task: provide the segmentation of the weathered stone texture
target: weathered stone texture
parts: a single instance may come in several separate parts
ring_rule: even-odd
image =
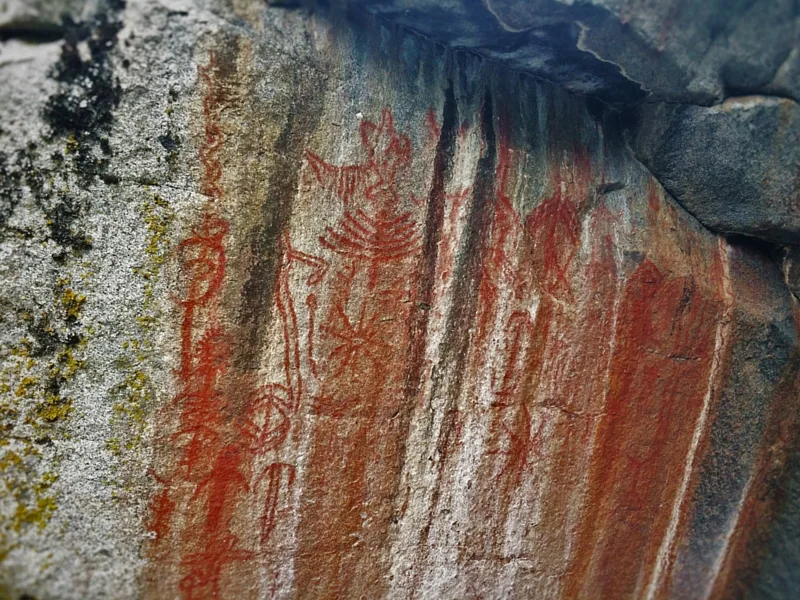
[[[800,107],[793,100],[765,97],[729,98],[719,105],[710,108],[687,105],[655,105],[639,109],[639,125],[630,139],[634,153],[684,207],[706,225],[720,232],[741,234],[784,243],[797,243],[800,239]]]
[[[606,106],[468,53],[450,50],[361,12],[266,6],[259,2],[163,4],[140,0],[105,8],[56,42],[31,46],[13,38],[0,45],[2,154],[0,164],[0,403],[0,596],[50,598],[719,598],[789,589],[797,579],[785,532],[796,526],[798,328],[789,261],[780,268],[761,244],[711,233],[669,195],[702,198],[706,188],[672,185],[691,164],[666,160],[665,138]],[[782,169],[762,194],[764,206],[783,192],[788,165],[769,154],[730,151],[712,163],[719,171],[741,159],[754,169]],[[682,108],[662,127],[678,127],[694,114],[713,139],[716,115],[736,102],[718,108]],[[767,126],[789,127],[770,111],[778,100],[759,103]],[[770,209],[770,236],[794,218]],[[561,23],[573,8],[565,6],[551,18]],[[657,141],[645,158],[642,139]],[[498,14],[512,5],[489,3]]]
[[[22,37],[31,41],[53,41],[59,39],[64,29],[64,18],[75,20],[80,20],[86,17],[89,8],[87,0],[6,0],[0,7],[0,38],[11,37]]]
[[[453,47],[473,51],[512,68],[555,83],[576,93],[591,95],[613,105],[654,104],[644,108],[644,132],[637,132],[638,153],[675,198],[706,226],[721,232],[760,236],[773,242],[800,243],[797,226],[799,146],[797,136],[800,6],[796,0],[751,1],[617,0],[590,0],[579,2],[560,0],[488,0],[480,2],[426,0],[377,2],[353,0],[349,2]]]
[[[800,17],[796,0],[773,0],[767,3],[750,0],[711,0],[691,3],[684,0],[552,0],[485,0],[479,3],[462,0],[381,0],[349,0],[354,4],[453,46],[477,51],[488,57],[559,84],[578,93],[596,95],[612,103],[644,100],[714,105],[732,94],[768,92],[800,99],[800,82],[797,78]]]

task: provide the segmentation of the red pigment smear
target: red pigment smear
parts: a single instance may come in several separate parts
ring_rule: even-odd
[[[585,286],[576,291],[577,312],[557,312],[540,371],[548,383],[526,394],[539,398],[533,413],[551,425],[547,436],[545,460],[547,475],[542,479],[540,524],[526,538],[526,547],[546,549],[537,553],[537,560],[546,572],[563,573],[572,540],[574,524],[583,500],[579,483],[589,465],[589,444],[593,428],[602,409],[612,333],[617,272],[614,256],[614,245],[610,234],[613,218],[602,205],[591,215],[590,260],[584,271]],[[535,478],[540,470],[534,464],[532,473]]]
[[[654,216],[660,213],[661,206],[661,202],[657,191],[655,182],[651,179],[649,182],[648,193],[648,205]]]
[[[269,540],[270,536],[276,525],[276,513],[279,500],[279,495],[282,485],[286,485],[289,489],[293,486],[296,474],[296,469],[294,465],[285,463],[272,463],[265,470],[262,476],[268,478],[269,482],[265,498],[261,521],[261,543],[266,544]]]
[[[307,287],[317,286],[323,279],[328,270],[328,263],[321,258],[296,250],[292,245],[287,232],[282,237],[282,260],[278,275],[276,302],[283,338],[283,381],[265,385],[247,406],[245,431],[249,433],[252,452],[258,456],[274,456],[277,460],[277,454],[286,443],[296,413],[304,396],[304,384],[301,369],[301,356],[306,353],[313,375],[315,371],[314,350],[314,319],[316,312],[316,295],[312,290],[306,294],[305,304],[309,311],[310,328],[307,335],[306,348],[302,349],[294,298],[289,287],[292,270],[303,268],[309,273],[305,281]],[[263,499],[256,499],[261,511],[260,544],[269,561],[271,555],[269,540],[277,524],[278,506],[283,498],[287,501],[295,480],[296,468],[293,464],[275,461],[267,465],[255,479],[254,488],[261,489],[262,482],[267,481]]]
[[[411,145],[408,136],[396,133],[392,114],[389,109],[383,109],[380,123],[364,120],[360,126],[360,135],[363,147],[369,156],[364,163],[346,166],[336,166],[326,161],[311,151],[306,151],[305,156],[319,183],[324,189],[336,195],[343,203],[345,208],[349,208],[354,199],[367,199],[369,206],[365,212],[371,217],[381,214],[385,218],[396,209],[399,199],[396,184],[397,173],[407,168],[411,159]]]
[[[621,303],[616,335],[617,347],[612,361],[609,396],[599,427],[591,471],[586,510],[577,544],[582,551],[577,555],[567,587],[566,596],[582,594],[605,597],[623,597],[633,595],[643,583],[640,575],[652,570],[680,481],[695,422],[703,403],[711,364],[720,299],[707,297],[696,283],[694,275],[676,276],[664,271],[646,257],[629,278]]]
[[[534,293],[541,295],[535,321],[528,310],[511,310],[504,326],[505,347],[499,372],[493,375],[494,386],[487,454],[481,467],[470,520],[475,525],[467,545],[482,558],[502,559],[506,525],[516,495],[525,479],[534,476],[534,459],[542,454],[545,429],[553,415],[534,404],[544,364],[568,349],[558,345],[556,337],[570,335],[570,323],[555,298],[571,300],[572,292],[568,274],[580,241],[579,208],[585,203],[589,177],[589,163],[582,152],[575,152],[575,166],[563,186],[561,174],[556,174],[553,179],[554,194],[543,201],[523,222],[511,203],[506,191],[512,155],[506,130],[501,119],[499,130],[497,177],[497,197],[484,272],[479,291],[478,325],[475,340],[475,368],[481,369],[489,354],[486,346],[501,310],[509,310],[498,305],[499,289],[512,289],[511,307],[518,303],[525,307]]]
[[[588,183],[591,171],[588,154],[579,148],[574,154],[575,165],[570,182],[566,181],[561,172],[556,172],[552,181],[553,193],[531,212],[526,219],[525,228],[533,242],[529,247],[534,275],[538,289],[549,295],[562,300],[572,300],[571,289],[568,273],[580,241],[581,226],[579,212],[586,202],[588,193]]]
[[[566,275],[575,254],[580,232],[580,223],[575,205],[563,196],[558,186],[555,194],[541,203],[526,219],[526,228],[539,243],[535,243],[531,250],[532,258],[536,267],[535,271],[538,287],[551,296],[561,298],[569,295],[570,285]]]
[[[181,326],[181,375],[184,380],[190,375],[192,356],[192,338],[194,330],[194,320],[197,310],[206,306],[219,292],[224,277],[226,262],[223,240],[228,231],[228,224],[214,215],[207,213],[193,235],[183,240],[179,245],[183,272],[190,274],[186,292],[186,298],[180,302],[183,312],[183,318]]]
[[[203,101],[204,133],[204,140],[199,153],[204,172],[201,187],[201,192],[215,200],[221,198],[223,192],[220,186],[220,181],[222,174],[222,167],[219,161],[218,154],[223,142],[223,135],[220,124],[221,98],[221,89],[218,84],[216,71],[217,67],[214,51],[212,49],[208,65],[199,67],[198,71],[207,88]]]
[[[495,175],[496,196],[492,221],[483,264],[478,293],[477,331],[474,341],[478,356],[482,356],[497,310],[498,289],[505,282],[509,283],[515,290],[518,285],[514,261],[523,231],[521,218],[512,204],[507,192],[508,180],[512,154],[506,120],[501,118],[498,125],[498,158]]]
[[[218,155],[221,148],[220,87],[213,55],[208,65],[199,69],[208,88],[203,104],[206,134],[200,154],[204,169],[202,189],[210,198],[202,221],[179,246],[182,272],[186,281],[185,298],[178,302],[182,310],[181,337],[181,367],[177,375],[181,390],[174,402],[180,412],[179,423],[172,437],[178,456],[176,467],[158,479],[162,486],[151,507],[151,525],[157,535],[155,553],[171,565],[177,565],[179,594],[186,599],[216,597],[223,592],[223,579],[232,574],[231,565],[256,560],[265,550],[277,522],[278,507],[294,484],[295,466],[274,460],[287,439],[304,390],[300,366],[302,352],[294,301],[289,287],[292,269],[303,268],[308,274],[305,284],[316,287],[323,279],[329,266],[323,259],[293,249],[287,234],[282,235],[282,259],[277,276],[276,306],[283,336],[283,379],[255,389],[230,370],[231,339],[220,323],[221,303],[226,267],[225,238],[230,227],[217,213],[212,203],[225,195],[220,183],[222,173]],[[261,534],[240,540],[232,524],[245,502],[261,510]],[[315,312],[316,297],[310,292],[305,303]],[[256,473],[256,459],[266,457],[268,464]],[[309,355],[313,354],[313,326],[307,341]],[[404,149],[395,144],[389,154],[403,156]],[[382,174],[391,178],[392,166],[384,164]],[[243,408],[234,415],[234,400]],[[372,132],[368,127],[362,133],[369,138]],[[264,496],[252,498],[253,491]],[[373,182],[373,193],[380,193]]]
[[[174,556],[169,561],[178,563],[181,576],[178,586],[182,597],[187,599],[213,597],[220,593],[220,579],[230,563],[251,559],[253,552],[242,548],[230,525],[239,495],[248,490],[246,463],[250,457],[250,450],[246,445],[246,438],[240,437],[235,442],[225,443],[230,426],[227,416],[229,405],[224,383],[227,375],[230,356],[230,342],[226,333],[217,323],[218,304],[225,273],[224,236],[228,226],[217,217],[207,213],[196,232],[183,242],[183,272],[188,276],[187,297],[179,303],[183,307],[181,369],[178,374],[181,391],[174,401],[180,411],[179,425],[173,436],[179,457],[174,471],[161,479],[171,484],[164,486],[153,507],[153,517],[158,526],[156,544],[168,544],[169,536],[175,541],[164,550]],[[180,521],[200,525],[168,533],[175,522],[168,512],[181,515]],[[187,498],[186,489],[194,489]]]
[[[429,132],[432,140],[436,141],[440,138],[442,130],[440,125],[438,124],[434,107],[431,106],[428,111],[427,116],[427,123]]]
[[[162,478],[157,475],[155,471],[151,469],[150,474],[153,478],[162,488],[151,503],[150,516],[147,526],[147,530],[155,532],[156,540],[161,540],[168,532],[170,526],[170,522],[174,508],[174,503],[170,498],[169,488],[167,482]]]

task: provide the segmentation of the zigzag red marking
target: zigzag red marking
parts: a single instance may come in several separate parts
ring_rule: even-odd
[[[203,100],[203,111],[205,127],[205,133],[204,142],[199,151],[200,157],[204,170],[202,193],[216,200],[222,197],[223,191],[219,184],[222,174],[222,167],[217,156],[223,141],[223,135],[219,121],[221,108],[220,104],[218,80],[216,76],[216,63],[215,54],[212,49],[208,64],[198,69],[200,75],[207,87],[207,92]]]
[[[230,350],[226,332],[218,325],[218,302],[225,276],[226,264],[225,238],[229,229],[228,223],[208,209],[197,229],[178,246],[183,274],[187,281],[185,297],[177,301],[183,312],[181,327],[181,365],[178,375],[181,389],[174,402],[180,411],[179,425],[172,438],[179,446],[180,459],[170,476],[156,479],[164,486],[152,503],[151,522],[159,542],[168,534],[175,512],[180,511],[183,522],[200,525],[189,539],[185,530],[178,533],[180,543],[191,542],[179,562],[182,575],[178,588],[182,596],[187,599],[218,597],[220,580],[224,567],[232,562],[249,559],[254,553],[241,548],[229,525],[240,494],[248,489],[245,466],[250,457],[248,449],[241,439],[220,447],[228,432],[228,399],[222,384],[228,370]],[[213,51],[208,64],[198,70],[208,89],[203,102],[206,132],[200,158],[204,169],[202,191],[214,201],[224,193],[219,184],[222,173],[217,155],[222,144],[222,134],[219,122],[220,94]],[[195,482],[194,493],[187,498],[181,485],[169,486],[174,480],[177,484]],[[205,328],[197,333],[199,315]]]

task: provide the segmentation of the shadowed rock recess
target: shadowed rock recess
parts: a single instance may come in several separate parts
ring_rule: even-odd
[[[794,598],[800,588],[800,358],[798,336],[800,277],[800,9],[797,0],[360,0],[328,2],[237,0],[11,0],[0,7],[0,599],[392,598],[397,599]]]

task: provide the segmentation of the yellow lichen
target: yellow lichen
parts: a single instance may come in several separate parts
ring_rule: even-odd
[[[136,318],[137,323],[143,328],[146,329],[151,327],[158,323],[158,319],[151,315],[141,315]]]
[[[14,450],[8,450],[3,456],[0,460],[0,472],[4,472],[11,467],[20,465],[22,463],[22,459],[17,452],[12,451]]]
[[[84,365],[82,354],[88,343],[87,330],[78,321],[87,298],[71,287],[70,278],[62,277],[55,283],[50,306],[36,314],[26,311],[18,313],[18,317],[29,331],[13,343],[0,345],[0,449],[0,497],[9,507],[0,517],[0,562],[18,545],[14,538],[30,527],[44,529],[57,508],[55,495],[50,492],[60,463],[59,456],[48,442],[55,438],[68,439],[68,431],[64,426],[73,410],[73,399],[63,393],[63,388]]]
[[[39,382],[39,378],[35,377],[26,376],[21,379],[16,389],[15,394],[18,398],[25,397],[29,395],[31,388],[37,386]]]
[[[9,354],[12,356],[28,358],[30,355],[33,342],[31,339],[26,336],[20,340],[20,342],[11,348]],[[23,317],[23,320],[28,321],[32,318],[27,312]]]
[[[154,400],[153,384],[148,374],[140,368],[127,373],[123,381],[112,390],[112,395],[118,398],[113,407],[115,423],[119,425],[125,425],[128,439],[124,445],[126,449],[130,450],[141,442],[147,425],[146,420],[147,408]],[[117,438],[112,438],[114,442],[108,444],[109,450],[118,455],[120,454],[122,445]]]
[[[75,350],[82,350],[86,347],[87,340],[83,338],[76,343],[74,347],[67,347],[58,352],[55,360],[50,369],[50,373],[51,377],[56,377],[63,381],[68,381],[72,379],[77,371],[84,366],[85,361],[75,357]]]
[[[120,442],[118,438],[113,437],[106,441],[106,447],[110,453],[117,456],[121,454],[120,446]]]
[[[66,315],[66,319],[73,321],[77,320],[86,301],[86,296],[77,293],[70,288],[66,288],[62,293],[60,301]]]
[[[159,194],[152,194],[145,201],[142,208],[142,215],[149,234],[145,251],[147,258],[145,265],[134,268],[134,272],[139,275],[145,280],[144,301],[143,313],[147,313],[153,310],[153,288],[157,280],[162,266],[166,258],[166,251],[169,227],[174,217],[174,213],[168,203]],[[150,321],[142,325],[147,329],[154,323]]]
[[[55,511],[57,507],[55,500],[52,496],[48,494],[53,483],[58,479],[54,473],[48,472],[43,474],[40,480],[32,486],[34,504],[31,506],[23,502],[18,503],[12,519],[11,528],[18,534],[24,525],[36,525],[40,531],[46,526]]]
[[[80,145],[74,134],[70,133],[67,137],[65,145],[65,154],[74,154],[78,150]]]
[[[132,450],[140,444],[146,433],[148,411],[155,401],[155,388],[146,368],[155,349],[151,333],[161,320],[161,313],[155,298],[155,288],[158,284],[162,267],[166,259],[169,245],[169,231],[175,215],[169,203],[157,194],[148,193],[141,207],[142,218],[148,232],[144,249],[145,262],[132,269],[144,282],[142,307],[135,320],[141,335],[122,341],[122,348],[125,352],[125,358],[119,361],[117,366],[124,375],[123,380],[110,391],[114,401],[114,425],[119,434],[108,440],[106,446],[114,456],[123,456],[123,449]]]
[[[13,530],[18,533],[24,524],[34,524],[41,530],[43,530],[56,508],[55,500],[51,497],[37,498],[35,507],[29,507],[23,504],[18,504],[13,517]]]
[[[38,406],[35,411],[36,418],[47,423],[52,423],[67,418],[73,410],[73,400],[70,398],[63,398],[54,394],[49,394],[45,399],[43,403]]]

